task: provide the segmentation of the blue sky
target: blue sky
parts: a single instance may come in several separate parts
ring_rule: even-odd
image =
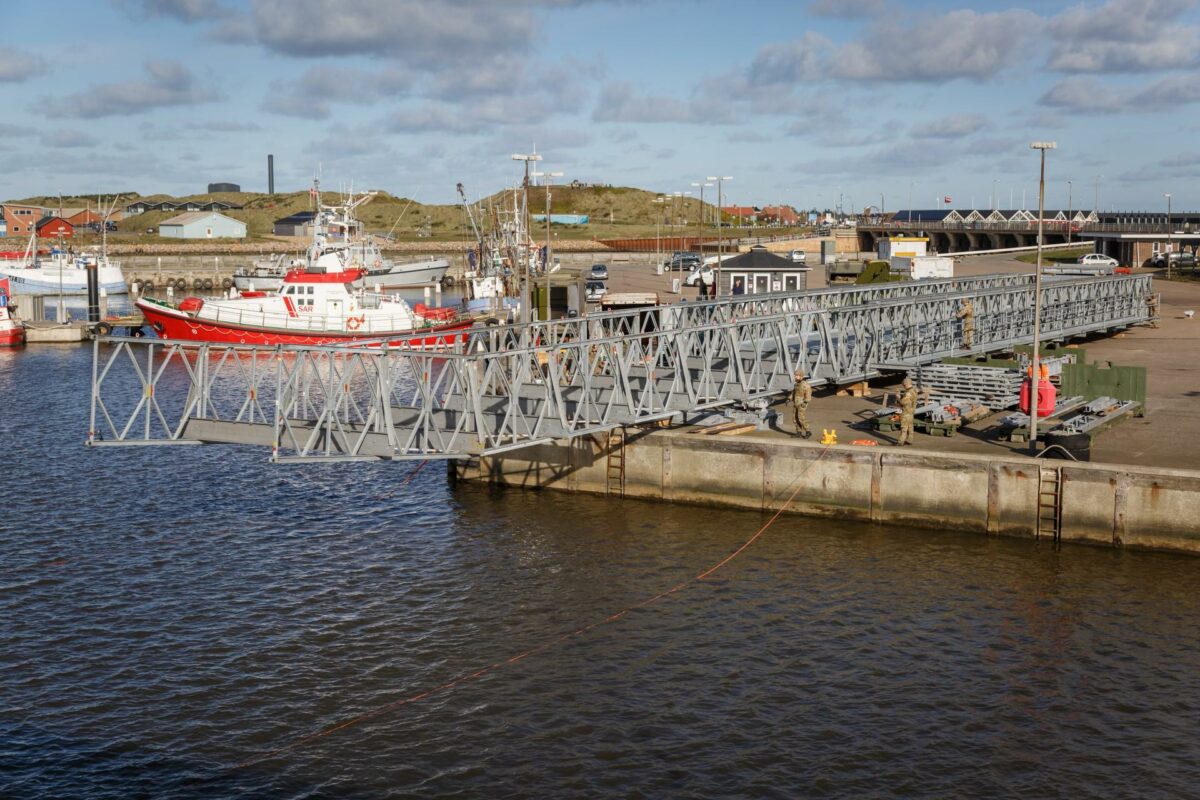
[[[1001,206],[1036,206],[1037,156],[1028,146],[1033,139],[1058,141],[1048,160],[1047,206],[1067,206],[1070,179],[1073,206],[1129,209],[1163,209],[1169,191],[1174,209],[1200,209],[1200,11],[1195,0],[1111,0],[1079,4],[1033,0],[1022,5],[856,0],[745,2],[594,0],[71,0],[54,4],[5,3],[6,46],[0,49],[0,155],[5,165],[0,197],[126,190],[180,194],[202,192],[209,181],[234,181],[247,190],[266,190],[266,153],[275,153],[277,190],[302,190],[319,171],[326,187],[378,188],[426,202],[452,202],[458,180],[476,197],[514,183],[519,169],[509,155],[538,148],[544,168],[577,180],[688,192],[707,175],[725,175],[728,203],[888,208],[928,207],[947,194],[956,206],[987,207],[994,190]]]

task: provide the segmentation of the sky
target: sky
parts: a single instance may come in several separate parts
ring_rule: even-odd
[[[860,209],[930,208],[947,196],[959,207],[1037,207],[1038,156],[1029,143],[1048,139],[1046,207],[1158,210],[1200,209],[1200,14],[1197,0],[1028,1],[1019,7],[990,2],[614,0],[74,0],[45,4],[1,0],[6,40],[0,51],[0,200],[59,193],[202,193],[212,181],[236,182],[246,191],[266,191],[266,154],[274,153],[277,191],[301,191],[319,176],[325,188],[381,189],[424,202],[455,202],[458,181],[473,199],[518,183],[522,167],[511,154],[539,152],[538,169],[575,180],[698,195],[707,176],[721,176],[724,204]]]

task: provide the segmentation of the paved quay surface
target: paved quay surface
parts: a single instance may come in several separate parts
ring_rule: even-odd
[[[1147,368],[1147,409],[1144,417],[1127,419],[1096,436],[1091,451],[1092,462],[1200,470],[1200,316],[1187,320],[1184,310],[1200,311],[1200,283],[1159,280],[1160,271],[1150,271],[1156,275],[1155,290],[1163,295],[1158,329],[1140,325],[1114,337],[1097,336],[1075,342],[1086,351],[1088,362],[1109,361],[1118,366],[1143,366]],[[867,423],[871,411],[878,408],[885,392],[898,385],[902,375],[871,381],[872,395],[864,398],[839,397],[831,390],[817,389],[808,417],[816,442],[824,428],[835,429],[842,445],[856,439],[874,439],[882,446],[891,446],[895,434],[871,431]],[[1003,411],[965,427],[954,437],[929,436],[918,432],[912,450],[1010,456],[1030,454],[1029,445],[995,439],[997,419],[1010,411]],[[650,258],[642,262],[610,264],[609,291],[658,291],[664,302],[677,302],[679,296],[668,291],[669,275],[656,275]],[[956,275],[969,276],[1008,272],[1033,272],[1034,268],[1007,255],[964,256],[956,267]],[[791,436],[791,408],[782,401],[774,405],[784,430],[743,434],[740,439],[777,438]],[[809,289],[826,286],[821,269],[810,271]],[[685,289],[681,296],[691,301],[697,294],[695,289]]]

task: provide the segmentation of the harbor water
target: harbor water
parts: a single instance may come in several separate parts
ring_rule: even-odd
[[[748,549],[713,575],[645,604],[730,555],[767,520],[759,514],[583,496],[448,485],[444,465],[400,463],[271,466],[263,449],[182,446],[87,449],[90,346],[0,351],[0,411],[5,499],[0,531],[0,796],[16,798],[759,797],[1196,797],[1200,792],[1200,563],[1190,557],[991,539],[976,535],[782,517]]]

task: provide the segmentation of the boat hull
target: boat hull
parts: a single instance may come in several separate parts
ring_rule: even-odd
[[[86,273],[85,269],[71,268],[61,270],[61,284],[60,280],[60,270],[52,268],[7,267],[0,264],[0,278],[8,277],[13,294],[34,295],[57,295],[61,291],[62,295],[74,296],[87,295]],[[109,295],[127,294],[128,290],[121,269],[117,267],[105,267],[100,269],[99,275],[100,287]]]
[[[277,292],[284,284],[284,275],[272,276],[251,276],[234,274],[233,279],[234,285],[240,292],[251,291]]]
[[[374,344],[393,341],[417,348],[440,346],[465,339],[465,331],[474,324],[474,320],[462,320],[415,330],[373,332],[368,335],[332,332],[310,333],[278,331],[200,319],[182,311],[139,300],[137,305],[147,321],[161,338],[202,343],[224,343],[266,346],[283,345],[306,345],[310,346],[367,342]]]
[[[424,286],[433,283],[440,283],[444,278],[450,263],[444,259],[429,259],[431,260],[394,265],[390,270],[376,272],[368,270],[364,278],[364,284],[371,288],[378,286],[382,289]]]
[[[18,347],[25,345],[25,330],[23,326],[10,320],[0,321],[0,347]]]

